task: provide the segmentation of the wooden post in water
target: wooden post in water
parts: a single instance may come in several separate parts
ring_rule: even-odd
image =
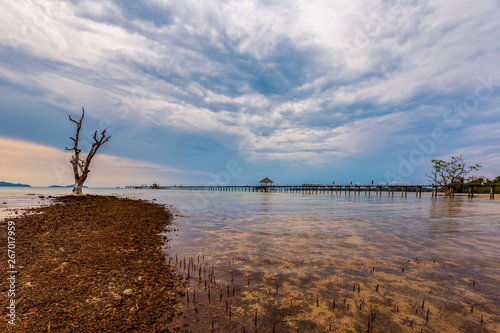
[[[490,199],[493,200],[495,195],[495,185],[491,185],[490,188]]]

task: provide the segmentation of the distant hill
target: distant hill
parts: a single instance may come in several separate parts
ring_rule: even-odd
[[[70,188],[75,186],[73,185],[68,185],[64,186],[58,185],[52,185],[48,187],[51,188]],[[88,188],[88,186],[83,186],[83,188]]]
[[[12,183],[1,181],[0,182],[0,187],[31,187],[30,185],[26,184],[16,183]]]

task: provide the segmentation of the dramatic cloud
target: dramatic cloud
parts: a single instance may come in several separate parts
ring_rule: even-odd
[[[27,108],[20,100],[77,114],[83,104],[94,118],[117,129],[120,142],[129,143],[129,149],[117,147],[117,154],[127,158],[171,165],[171,160],[180,169],[190,169],[194,165],[202,172],[220,170],[229,161],[235,159],[251,168],[265,162],[269,173],[284,167],[338,168],[367,159],[376,160],[379,181],[385,181],[383,175],[419,146],[415,141],[429,139],[436,128],[445,131],[449,139],[438,144],[431,154],[439,157],[460,149],[471,151],[500,138],[497,130],[475,136],[473,127],[500,122],[497,106],[500,99],[500,67],[495,66],[500,55],[499,24],[500,5],[495,2],[447,1],[282,1],[105,1],[7,1],[0,3],[3,18],[0,24],[0,81],[4,90],[2,113],[8,114],[9,121],[16,121],[16,108]],[[483,164],[494,163],[491,152],[477,155]],[[421,174],[399,175],[402,180],[422,181]],[[24,140],[23,133],[2,133]],[[466,135],[476,139],[459,140]],[[348,169],[341,173],[351,178]]]
[[[6,179],[16,182],[28,183],[34,186],[65,185],[74,183],[70,160],[71,154],[66,152],[42,145],[0,137],[0,154],[2,158],[0,162],[0,179]],[[87,184],[91,186],[119,186],[132,185],[128,181],[135,179],[146,183],[151,184],[161,179],[173,182],[187,176],[197,176],[199,172],[188,172],[160,165],[102,154],[97,154],[93,161]]]

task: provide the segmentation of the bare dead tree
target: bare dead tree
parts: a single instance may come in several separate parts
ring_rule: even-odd
[[[482,167],[478,164],[467,167],[464,157],[461,155],[457,157],[452,156],[450,161],[439,160],[437,159],[432,159],[433,167],[431,174],[426,176],[433,182],[442,186],[442,190],[446,193],[447,196],[452,196],[454,187],[460,179],[464,177],[474,171],[475,171]]]
[[[89,152],[84,159],[80,158],[81,150],[78,146],[80,137],[80,132],[85,113],[82,106],[82,115],[79,121],[74,120],[69,114],[69,120],[77,125],[76,134],[74,138],[70,137],[74,144],[73,148],[67,148],[65,150],[74,151],[70,161],[73,167],[75,183],[72,192],[73,195],[79,195],[83,194],[82,189],[85,182],[90,171],[89,167],[92,159],[102,145],[109,140],[111,136],[106,136],[106,129],[102,130],[99,139],[97,135],[98,131],[96,130],[93,136],[93,142]]]

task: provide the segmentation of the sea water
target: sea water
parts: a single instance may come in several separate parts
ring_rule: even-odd
[[[193,267],[187,289],[200,295],[206,292],[207,270],[215,270],[215,289],[224,287],[224,296],[233,306],[233,318],[224,318],[228,311],[222,297],[218,306],[200,297],[195,311],[189,312],[189,301],[182,310],[191,314],[184,317],[184,323],[189,322],[193,330],[205,330],[217,318],[215,325],[222,330],[251,327],[254,310],[259,313],[259,324],[268,327],[279,325],[282,331],[294,331],[301,328],[311,332],[330,325],[339,330],[362,330],[364,303],[388,316],[387,323],[381,326],[398,330],[409,325],[428,328],[435,331],[479,326],[491,331],[499,330],[500,294],[500,200],[481,197],[470,199],[463,196],[433,198],[428,192],[417,198],[414,193],[389,195],[335,194],[236,192],[210,192],[181,190],[118,189],[86,189],[86,193],[123,196],[154,201],[168,206],[175,216],[166,249],[171,263],[187,280],[184,260],[193,261]],[[68,194],[72,189],[16,188],[0,188],[0,217],[10,213],[5,209],[44,204],[48,200],[39,196]],[[431,324],[414,309],[426,297],[434,318],[443,318]],[[333,299],[342,301],[343,310],[332,311]],[[229,286],[241,289],[241,294],[230,296]],[[397,302],[402,311],[389,314]],[[361,285],[366,294],[351,291]]]

